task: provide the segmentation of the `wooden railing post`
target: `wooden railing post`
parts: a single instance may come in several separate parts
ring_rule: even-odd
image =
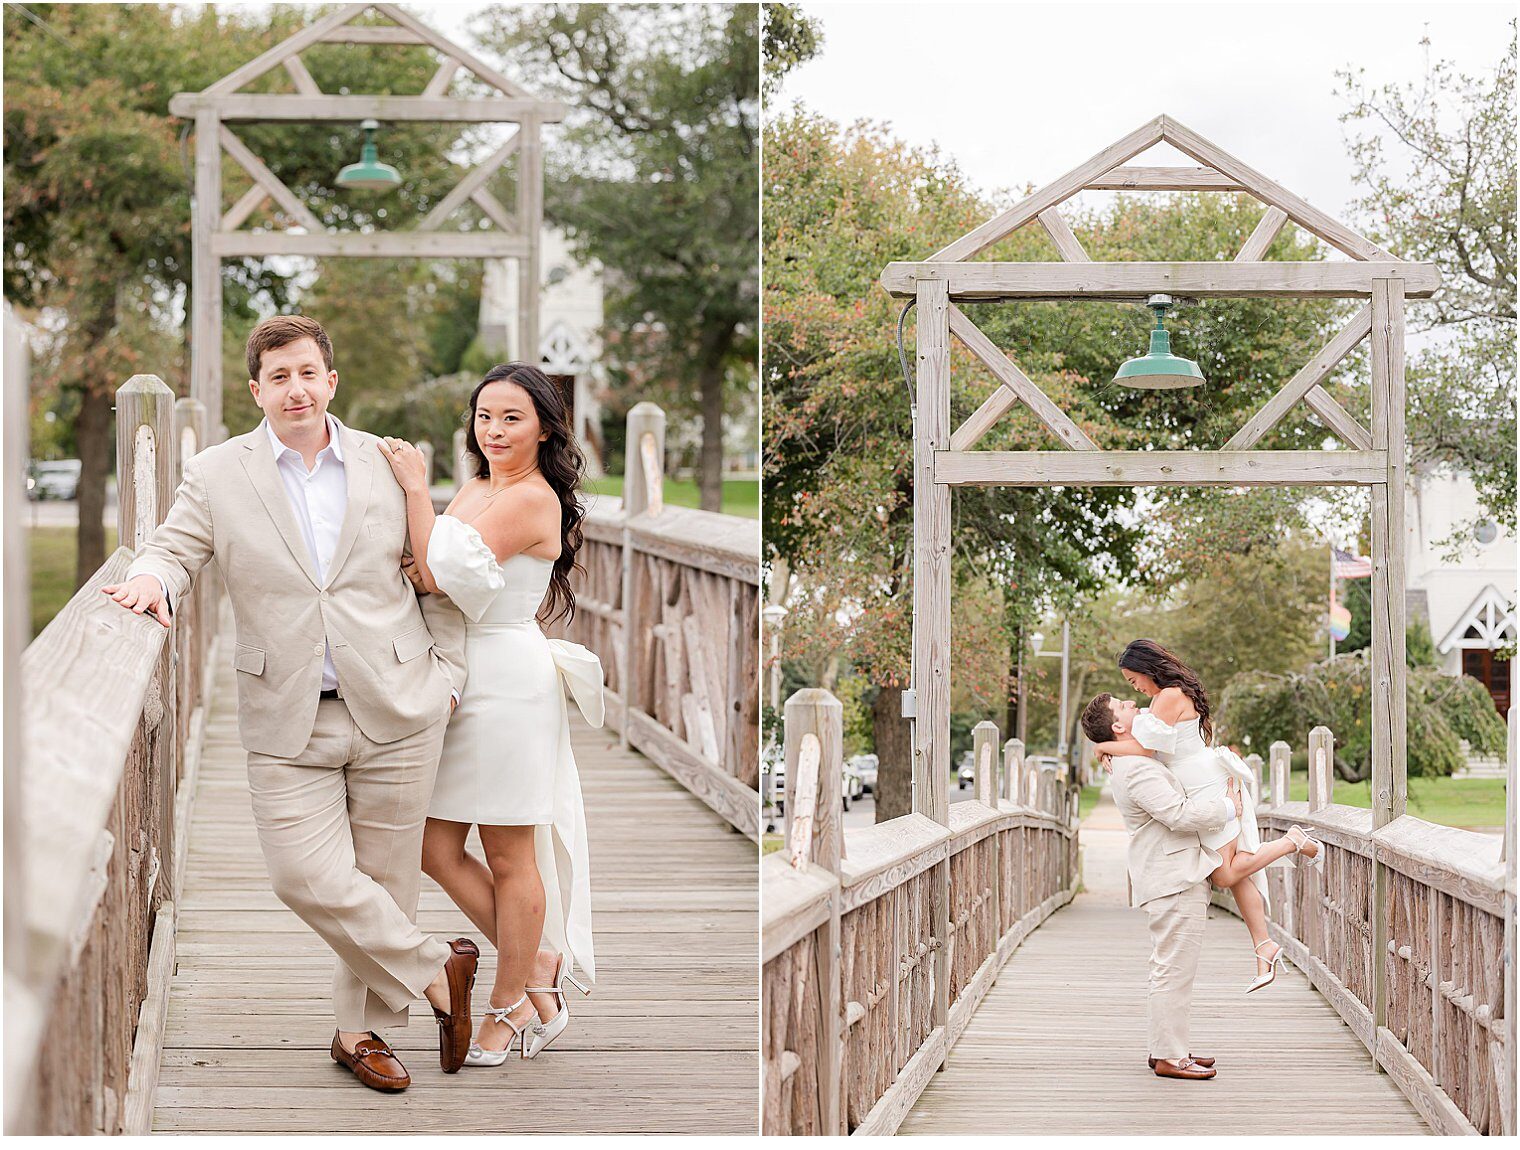
[[[165,518],[180,477],[179,440],[175,430],[174,393],[155,375],[135,375],[116,392],[117,434],[118,523],[120,544],[138,552]],[[176,743],[174,642],[164,643],[140,722],[139,735],[145,742],[149,802],[157,814],[154,840],[146,844],[146,856],[133,861],[144,869],[150,909],[154,914],[163,902],[173,900],[173,862]]]
[[[466,453],[466,432],[464,428],[454,430],[452,441],[453,477],[456,494],[468,480],[474,477],[475,465]]]
[[[1333,803],[1334,757],[1334,735],[1327,726],[1317,726],[1310,731],[1308,772],[1309,790],[1308,797],[1309,809],[1312,814]]]
[[[430,441],[422,440],[417,445],[424,461],[424,482],[426,487],[431,488],[434,481],[434,448]]]
[[[1279,740],[1272,743],[1269,748],[1270,792],[1270,802],[1273,807],[1279,807],[1288,801],[1290,791],[1291,749],[1290,745],[1284,741]]]
[[[214,633],[218,604],[214,593],[207,590],[214,585],[210,579],[202,578],[187,598],[191,608],[189,625],[181,624],[176,631],[176,668],[181,746],[185,745],[189,737],[188,725],[196,707],[203,701],[199,698],[201,672],[209,655],[211,637]],[[193,398],[178,398],[174,404],[174,418],[177,442],[178,468],[174,478],[176,484],[182,481],[186,464],[206,446],[207,419],[204,403]],[[184,766],[182,754],[178,766],[182,778]]]
[[[806,688],[789,697],[784,708],[784,746],[786,767],[787,847],[795,859],[811,856],[811,862],[838,876],[844,847],[841,818],[843,757],[842,704],[824,689]],[[829,920],[820,926],[814,962],[819,989],[818,1080],[821,1130],[830,1133],[845,1134],[842,1081],[844,1052],[843,990],[842,985],[840,918],[837,900]],[[805,806],[798,793],[799,785],[806,785],[809,776],[816,778],[816,801],[811,827],[792,816]]]
[[[662,497],[665,414],[656,404],[643,400],[627,413],[622,506],[623,517],[621,606],[623,617],[619,680],[624,702],[624,719],[620,733],[621,746],[628,748],[631,713],[641,708],[641,684],[636,681],[635,655],[644,623],[639,614],[638,565],[629,522],[640,514],[658,515],[662,508]]]
[[[1024,744],[1019,738],[1011,738],[1005,741],[1003,748],[1003,756],[1002,797],[1008,801],[1017,803],[1022,801],[1019,786],[1023,771]]]
[[[1251,782],[1251,795],[1253,804],[1260,806],[1265,789],[1263,775],[1263,761],[1260,755],[1254,753],[1245,757],[1244,761],[1249,769]]]
[[[1502,963],[1504,1014],[1504,1043],[1503,1082],[1500,1089],[1503,1124],[1503,1134],[1514,1136],[1520,1126],[1520,1115],[1517,1111],[1517,1030],[1516,963],[1517,929],[1516,799],[1517,759],[1520,755],[1520,726],[1515,701],[1520,689],[1520,661],[1512,661],[1510,665],[1510,708],[1508,712],[1506,815],[1503,855],[1505,863],[1504,948]]]
[[[973,728],[974,783],[976,799],[989,807],[996,807],[998,795],[998,761],[997,748],[999,732],[995,723],[984,719]]]

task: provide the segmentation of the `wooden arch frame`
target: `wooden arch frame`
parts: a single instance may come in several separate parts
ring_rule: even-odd
[[[198,93],[178,93],[169,101],[172,114],[195,120],[196,154],[192,237],[191,396],[204,404],[213,440],[221,437],[222,258],[277,255],[407,258],[510,258],[516,261],[519,279],[518,326],[521,345],[536,354],[539,322],[539,251],[542,222],[542,125],[562,120],[569,110],[563,102],[536,98],[474,55],[391,3],[356,3],[331,12]],[[230,121],[353,121],[371,120],[517,124],[517,132],[476,168],[410,229],[369,233],[329,231],[227,126]],[[443,57],[438,70],[418,96],[323,94],[301,59],[301,52],[316,43],[426,45]],[[515,153],[519,156],[518,203],[510,211],[485,189],[486,181]],[[254,233],[239,229],[254,212],[271,198],[303,230]],[[221,165],[224,150],[249,174],[254,186],[223,213]],[[490,231],[450,232],[441,225],[467,202],[474,202],[494,226]],[[282,66],[297,89],[296,94],[256,94],[240,91],[246,84]],[[494,95],[476,99],[450,97],[447,91],[461,68],[492,87]],[[390,23],[355,25],[355,19],[373,11]]]
[[[957,486],[1366,486],[1372,491],[1373,827],[1378,829],[1405,813],[1407,788],[1404,525],[1405,444],[1404,301],[1431,296],[1441,284],[1434,264],[1401,261],[1167,115],[1162,114],[922,262],[893,262],[880,279],[889,294],[918,303],[914,499],[914,810],[949,825],[951,614],[951,488]],[[1218,451],[1104,451],[965,316],[958,301],[1102,299],[1141,301],[1154,292],[1192,297],[1365,298],[1367,304]],[[1081,190],[1214,190],[1249,193],[1266,204],[1266,213],[1233,261],[1093,263],[1057,209]],[[1000,386],[959,429],[950,422],[950,338],[952,334],[993,372]],[[1365,427],[1319,386],[1341,360],[1371,336],[1371,428]],[[988,452],[971,449],[1004,412],[1022,401],[1065,449],[1052,451]],[[1349,450],[1286,451],[1252,449],[1301,400]],[[1062,262],[966,262],[1029,222],[1038,220],[1062,256]],[[1289,219],[1352,258],[1348,261],[1285,262],[1262,258]],[[1164,141],[1195,160],[1201,168],[1123,167],[1128,160]],[[1374,940],[1387,940],[1385,872],[1376,868]],[[1382,962],[1374,965],[1374,1016],[1387,1016]],[[940,986],[948,975],[942,947],[934,970]],[[945,995],[939,993],[934,1025],[944,1024]],[[948,922],[936,922],[935,935],[947,938]]]

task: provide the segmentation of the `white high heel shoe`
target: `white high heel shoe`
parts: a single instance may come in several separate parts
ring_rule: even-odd
[[[512,1037],[502,1051],[489,1051],[472,1042],[465,1059],[465,1066],[493,1067],[502,1065],[510,1054],[514,1044],[518,1045],[522,1059],[531,1057],[530,1044],[546,1031],[535,1010],[521,1026],[513,1022],[509,1015],[529,999],[526,991],[521,997],[506,1008],[488,1007],[485,1012],[498,1022],[506,1025],[512,1032]]]
[[[1247,994],[1263,988],[1275,980],[1277,967],[1283,959],[1283,948],[1271,940],[1265,940],[1253,949],[1260,959],[1269,963],[1268,970],[1258,975],[1246,989]],[[1263,944],[1277,946],[1276,952],[1268,959],[1260,955],[1260,948]]]
[[[563,986],[567,982],[576,987],[585,996],[591,992],[571,973],[565,954],[558,954],[554,985],[550,987],[527,987],[528,992],[550,994],[556,998],[558,1008],[554,1016],[536,1030],[525,1057],[533,1058],[567,1029],[569,1021],[568,1003]]]
[[[1295,853],[1302,856],[1305,865],[1312,866],[1319,865],[1324,853],[1323,845],[1313,838],[1302,828],[1296,825],[1288,827],[1287,836],[1293,840],[1296,848]],[[1314,854],[1305,854],[1304,848],[1311,844],[1316,848]]]

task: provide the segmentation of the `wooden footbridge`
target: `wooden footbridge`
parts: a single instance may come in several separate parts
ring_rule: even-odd
[[[603,500],[591,512],[588,568],[577,588],[584,611],[569,636],[595,647],[609,672],[609,727],[573,729],[588,821],[599,982],[592,997],[573,1001],[573,1029],[539,1060],[444,1077],[436,1063],[436,1029],[424,1005],[390,1038],[414,1077],[406,1093],[382,1099],[331,1063],[330,952],[271,895],[247,797],[231,662],[232,622],[210,566],[177,609],[172,630],[119,609],[98,588],[122,578],[135,548],[164,516],[185,454],[206,437],[202,409],[147,376],[132,379],[117,393],[121,547],[23,653],[8,646],[6,706],[6,1126],[8,1133],[696,1132],[750,1134],[756,1129],[757,741],[750,709],[719,705],[742,642],[715,653],[713,638],[758,612],[757,524],[659,504],[662,414],[646,406],[628,442],[652,446],[626,478],[634,508]],[[26,627],[25,539],[12,478],[7,475],[6,603]],[[418,922],[441,935],[472,934],[468,921],[426,880]],[[484,1006],[495,959],[485,945],[475,1007]],[[620,686],[648,679],[663,687],[656,701]],[[627,594],[654,608],[624,613]]]
[[[1206,1085],[1158,1080],[1145,1065],[1148,933],[1143,913],[1129,907],[1123,825],[1108,798],[1078,828],[1075,791],[1056,771],[1033,769],[1017,739],[1002,746],[990,721],[975,728],[976,800],[951,805],[947,826],[918,813],[841,833],[837,816],[842,755],[838,701],[810,689],[786,705],[789,799],[788,849],[762,861],[763,1130],[777,1134],[1256,1134],[1291,1123],[1298,1133],[1512,1133],[1515,1101],[1513,814],[1506,838],[1429,824],[1407,814],[1373,833],[1371,811],[1333,803],[1333,741],[1323,727],[1312,732],[1310,801],[1287,802],[1289,746],[1274,743],[1269,766],[1250,756],[1264,836],[1303,824],[1325,844],[1324,866],[1271,868],[1272,934],[1290,957],[1274,985],[1247,998],[1242,991],[1255,969],[1249,936],[1225,892],[1214,897],[1192,1017],[1195,1051],[1219,1058],[1219,1077]],[[1388,901],[1380,916],[1374,896],[1380,881]]]

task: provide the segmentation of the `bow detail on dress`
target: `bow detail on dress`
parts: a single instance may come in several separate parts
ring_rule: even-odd
[[[604,687],[603,670],[598,656],[583,645],[560,639],[548,639],[548,643],[553,661],[562,678],[568,685],[572,696],[585,720],[594,728],[600,728],[604,721]]]

